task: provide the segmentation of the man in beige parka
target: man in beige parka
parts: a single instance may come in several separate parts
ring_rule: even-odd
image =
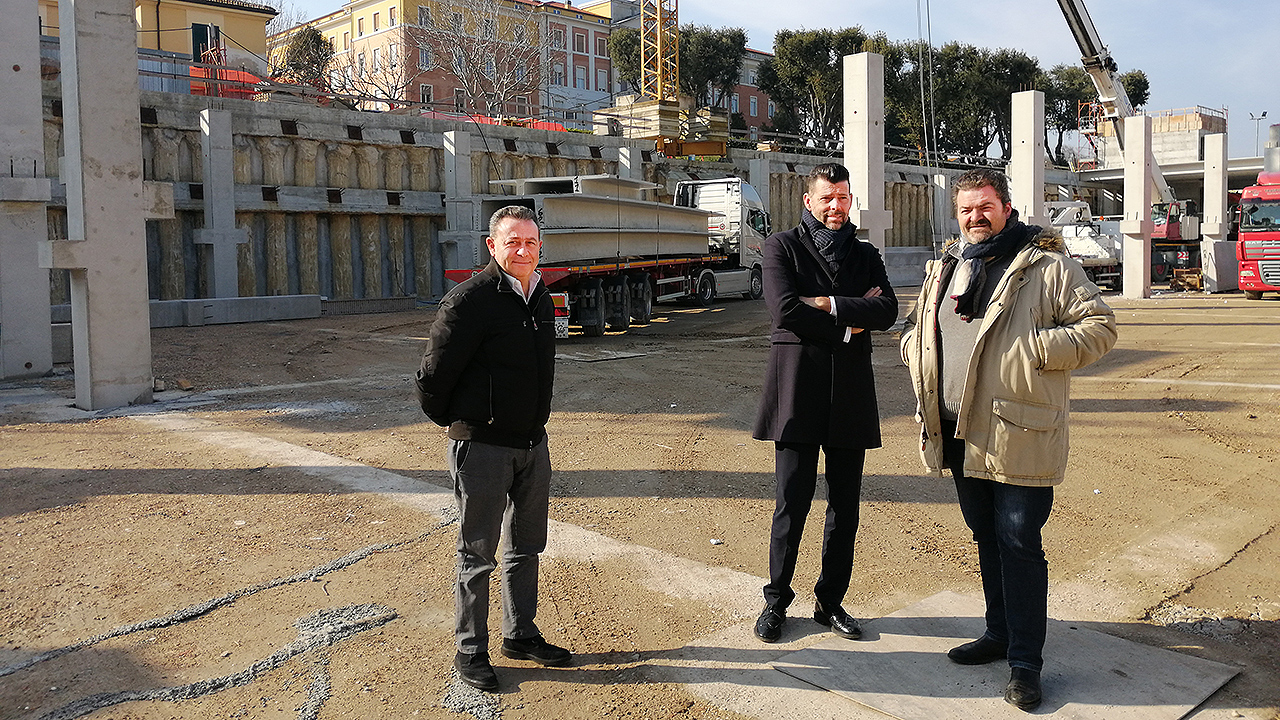
[[[1041,704],[1040,674],[1047,619],[1048,572],[1040,534],[1052,508],[1053,487],[1063,480],[1067,462],[1070,373],[1099,359],[1110,350],[1117,337],[1114,315],[1078,262],[1065,254],[1060,237],[1021,222],[1011,205],[1007,178],[999,171],[984,169],[966,172],[954,183],[953,198],[962,237],[928,265],[920,296],[900,345],[910,371],[922,428],[921,456],[927,470],[938,477],[946,466],[955,480],[961,512],[977,543],[986,607],[984,636],[952,649],[947,656],[959,664],[983,664],[1006,658],[1012,670],[1004,700],[1028,712]]]

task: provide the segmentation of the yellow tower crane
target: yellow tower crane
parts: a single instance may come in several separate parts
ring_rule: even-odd
[[[641,95],[648,99],[677,101],[679,96],[679,49],[678,0],[642,0],[641,7]]]

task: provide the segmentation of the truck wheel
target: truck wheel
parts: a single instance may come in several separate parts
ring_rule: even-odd
[[[635,323],[646,324],[651,322],[653,306],[653,290],[648,274],[638,273],[629,278],[630,282],[631,304],[630,310],[632,319]]]
[[[1163,282],[1167,280],[1169,276],[1169,267],[1167,263],[1161,262],[1152,264],[1151,281],[1154,282]]]
[[[625,331],[629,329],[631,316],[630,304],[630,284],[626,276],[618,275],[608,279],[603,283],[604,296],[605,320],[609,328],[616,331]]]
[[[588,337],[599,337],[604,334],[605,322],[604,294],[601,280],[597,278],[589,278],[582,283],[580,293],[577,299],[577,321],[582,329],[584,335]]]
[[[1253,291],[1246,290],[1244,293],[1246,299],[1251,300],[1261,300],[1263,296],[1263,292],[1259,291]]]
[[[760,299],[763,295],[763,283],[761,270],[758,268],[753,268],[751,272],[749,283],[749,290],[743,294],[747,299],[754,300]]]
[[[715,286],[713,276],[709,273],[705,273],[699,279],[696,288],[695,299],[698,305],[703,307],[707,307],[713,304],[716,295],[715,290]]]

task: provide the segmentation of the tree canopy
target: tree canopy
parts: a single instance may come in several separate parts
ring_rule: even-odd
[[[746,31],[740,28],[715,28],[690,24],[680,28],[679,39],[680,62],[678,83],[681,93],[692,97],[697,104],[704,106],[718,106],[739,82],[746,50]],[[632,28],[621,28],[610,32],[609,47],[612,65],[619,78],[634,88],[639,88],[642,70],[640,60],[640,32]]]
[[[334,50],[331,43],[313,26],[307,25],[291,35],[284,49],[278,74],[296,83],[311,85],[315,87],[325,87],[328,70],[334,56]]]

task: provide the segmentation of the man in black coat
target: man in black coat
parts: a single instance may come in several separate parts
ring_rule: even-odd
[[[819,447],[825,454],[828,497],[820,576],[815,586],[814,619],[840,636],[856,640],[862,633],[857,621],[840,607],[851,579],[865,449],[880,447],[879,422],[872,369],[869,330],[887,330],[897,319],[897,302],[877,248],[857,239],[849,214],[852,203],[848,171],[838,164],[821,164],[809,173],[801,225],[766,239],[764,263],[764,291],[772,322],[770,358],[753,437],[775,442],[777,490],[770,542],[770,579],[763,592],[766,605],[755,626],[755,635],[764,642],[777,642],[795,594],[791,587],[801,537],[816,487]]]
[[[464,682],[483,690],[495,691],[499,684],[488,655],[489,576],[496,567],[496,552],[502,532],[507,535],[502,574],[504,656],[560,666],[571,661],[571,652],[546,642],[536,625],[539,556],[547,541],[550,465],[545,425],[549,418],[554,372],[554,312],[550,296],[537,271],[541,240],[535,214],[525,207],[507,206],[493,213],[486,242],[493,259],[485,269],[449,291],[441,301],[416,383],[420,406],[432,421],[449,428],[447,458],[459,511],[455,598],[457,651],[454,664]]]

